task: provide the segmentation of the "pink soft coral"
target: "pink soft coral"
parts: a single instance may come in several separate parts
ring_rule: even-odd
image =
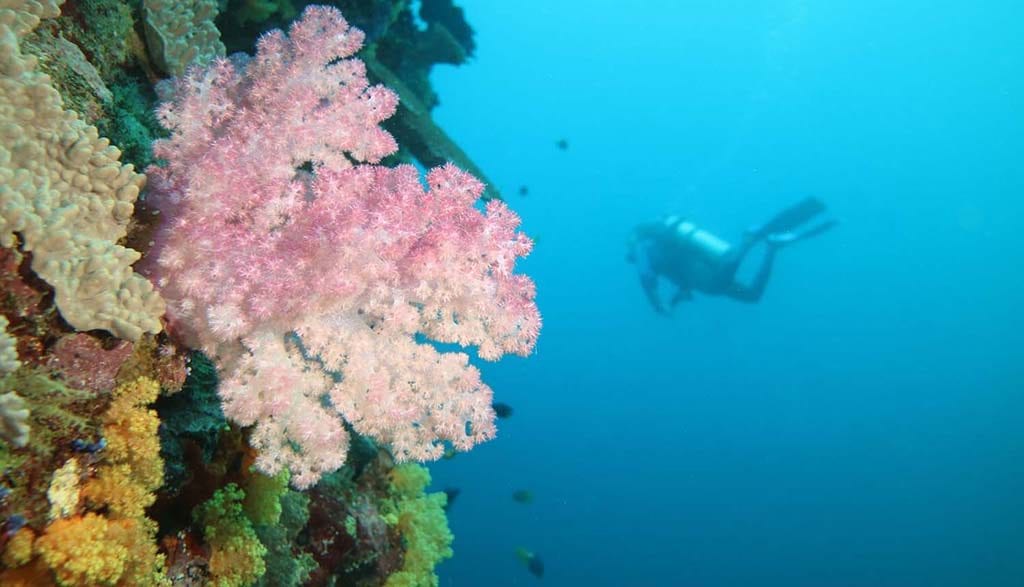
[[[221,60],[178,79],[173,97],[160,110],[161,121],[173,134],[153,147],[164,166],[150,168],[150,201],[165,217],[147,264],[168,304],[171,330],[212,356],[222,371],[221,395],[227,416],[252,430],[260,468],[271,475],[287,466],[297,487],[306,487],[344,462],[349,440],[342,418],[357,432],[387,444],[399,460],[437,459],[448,442],[462,451],[495,435],[491,393],[463,352],[441,352],[417,337],[478,348],[479,356],[493,361],[506,353],[529,354],[541,327],[531,279],[512,273],[515,260],[531,251],[531,241],[516,230],[519,218],[500,201],[488,202],[484,214],[474,208],[483,184],[450,164],[428,172],[426,191],[414,166],[389,168],[373,164],[397,149],[392,137],[377,125],[395,111],[397,99],[387,88],[367,85],[364,63],[351,57],[364,39],[334,8],[310,6],[285,36],[280,30],[264,35],[251,62]]]

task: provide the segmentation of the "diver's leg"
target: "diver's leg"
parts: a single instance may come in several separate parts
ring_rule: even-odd
[[[751,234],[745,234],[740,244],[731,248],[718,262],[718,267],[715,272],[716,277],[713,281],[717,284],[714,289],[721,289],[731,287],[730,284],[734,283],[735,275],[746,256],[750,251],[762,238]]]
[[[762,263],[756,275],[750,285],[746,285],[733,280],[729,287],[723,292],[725,296],[747,303],[755,303],[760,300],[770,279],[777,249],[775,246],[768,246],[765,253]]]

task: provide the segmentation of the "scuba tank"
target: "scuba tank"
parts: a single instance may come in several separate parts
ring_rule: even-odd
[[[666,227],[670,229],[670,234],[673,239],[693,247],[710,257],[718,258],[723,256],[731,250],[732,246],[727,242],[708,231],[697,227],[694,223],[676,216],[671,216],[665,220]]]

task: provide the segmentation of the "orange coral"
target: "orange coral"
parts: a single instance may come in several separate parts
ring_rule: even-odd
[[[55,572],[59,585],[161,585],[170,584],[162,572],[162,557],[157,554],[153,536],[156,524],[145,518],[112,520],[92,513],[59,520],[49,525],[45,533],[35,541],[35,549],[41,560]]]
[[[91,512],[83,516],[57,520],[48,526],[44,535],[36,541],[36,551],[47,565],[56,571],[58,581],[62,584],[112,584],[123,574],[128,552],[124,547],[114,543],[107,537],[110,521]]]

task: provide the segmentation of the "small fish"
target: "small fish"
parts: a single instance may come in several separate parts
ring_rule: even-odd
[[[512,496],[513,500],[518,503],[525,504],[531,504],[534,500],[534,496],[530,490],[521,489],[513,492]]]
[[[27,522],[26,518],[20,514],[13,514],[7,518],[3,525],[6,536],[12,536],[28,523]]]
[[[529,572],[539,579],[543,578],[544,570],[544,564],[541,558],[536,554],[521,547],[516,549],[516,556],[527,568]]]
[[[557,147],[561,150],[567,150],[569,145],[567,139],[563,138],[559,139],[556,143]]]
[[[72,440],[71,447],[73,451],[94,454],[104,449],[107,445],[107,440],[101,437],[97,442],[92,443],[79,439]]]
[[[514,409],[508,404],[500,402],[491,403],[497,417],[501,419],[506,419],[510,417],[513,413]]]
[[[539,579],[542,579],[544,574],[544,563],[538,555],[534,554],[527,565],[528,571]]]
[[[528,187],[525,185],[523,185],[519,187],[518,192],[519,195],[524,197],[528,195],[529,191]]]
[[[446,444],[443,455],[444,460],[450,460],[454,458],[457,454],[457,452],[453,446],[449,444]]]
[[[447,497],[446,503],[443,509],[447,512],[451,507],[458,496],[461,492],[461,490],[457,488],[445,488],[443,491]]]

